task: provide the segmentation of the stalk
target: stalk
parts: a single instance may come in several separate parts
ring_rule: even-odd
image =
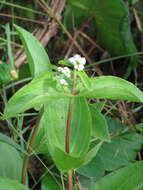
[[[69,155],[70,151],[70,132],[71,124],[72,116],[73,104],[73,100],[71,99],[69,103],[68,112],[68,116],[66,130],[66,140],[65,147],[66,145],[65,149],[66,153],[68,153]]]
[[[27,146],[27,150],[24,157],[23,164],[22,172],[21,177],[21,183],[25,185],[26,183],[26,177],[29,164],[29,159],[31,154],[33,150],[32,149],[33,144],[39,128],[39,124],[44,110],[44,107],[42,107],[39,114],[35,125],[34,128],[31,133],[32,133],[31,136],[29,143]]]
[[[68,155],[70,152],[70,136],[71,122],[72,118],[73,108],[74,99],[72,98],[71,97],[69,104],[68,111],[68,115],[66,127],[66,135],[65,150]],[[73,186],[72,177],[73,179],[72,175],[73,171],[71,170],[69,170],[68,173],[68,183],[67,190],[73,190]],[[72,91],[72,95],[76,94],[75,93],[75,85],[76,75],[74,71],[73,78]]]
[[[74,172],[71,170],[69,170],[68,173],[68,185],[67,189],[69,190],[73,190],[72,174]]]

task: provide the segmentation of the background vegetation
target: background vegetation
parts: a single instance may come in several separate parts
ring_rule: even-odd
[[[143,2],[140,0],[69,0],[66,1],[62,0],[35,0],[31,1],[27,0],[0,0],[0,19],[1,17],[0,29],[0,111],[2,115],[9,99],[18,90],[30,81],[33,77],[31,70],[30,62],[26,57],[19,37],[14,25],[15,24],[24,28],[33,34],[42,44],[48,54],[50,61],[53,65],[57,65],[58,61],[68,58],[77,53],[86,58],[87,62],[85,69],[89,77],[108,75],[120,77],[134,83],[139,89],[143,90],[142,68],[143,62]],[[99,122],[99,127],[106,126],[109,130],[111,138],[111,142],[106,142],[107,135],[100,137],[105,141],[96,155],[88,164],[77,169],[74,174],[75,189],[87,189],[104,176],[111,173],[100,188],[103,190],[106,189],[108,181],[112,175],[116,174],[116,170],[122,169],[120,175],[125,178],[129,178],[130,181],[135,180],[133,175],[131,179],[131,169],[125,177],[126,170],[130,169],[130,164],[138,161],[142,161],[143,129],[142,116],[142,104],[129,101],[118,101],[112,100],[107,101],[91,100],[92,104],[97,103],[98,107],[92,108],[93,120],[93,125]],[[20,180],[20,174],[22,166],[22,155],[28,142],[28,138],[37,118],[37,111],[31,109],[14,118],[5,120],[0,120],[0,151],[2,155],[0,159],[0,176]],[[67,176],[56,168],[45,146],[37,148],[41,141],[42,134],[39,133],[35,145],[37,153],[31,156],[28,173],[29,181],[29,189],[54,190],[64,189],[67,182]],[[118,189],[132,190],[137,187],[141,190],[142,186],[139,177],[135,182],[140,185],[134,186],[129,182],[124,188],[119,186],[123,183],[121,177],[118,181]],[[96,134],[93,130],[93,147],[95,144]],[[115,185],[108,190],[118,190]],[[137,171],[142,165],[136,167]],[[99,115],[98,119],[93,115]],[[37,67],[37,73],[40,67]],[[36,58],[38,61],[38,54]],[[1,181],[2,184],[6,182]]]

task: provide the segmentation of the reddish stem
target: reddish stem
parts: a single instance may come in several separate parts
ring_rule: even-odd
[[[65,150],[66,148],[66,153],[68,153],[69,155],[70,151],[70,132],[71,124],[72,116],[72,112],[73,106],[72,101],[70,101],[68,111],[67,128],[66,126],[66,145]]]
[[[68,185],[67,190],[73,190],[73,186],[72,183],[73,185],[72,178],[72,170],[69,170],[68,175]]]
[[[70,131],[72,118],[73,104],[73,99],[70,99],[68,110],[68,117],[66,127],[66,136],[65,149],[66,153],[70,153]],[[75,79],[76,77],[74,73],[72,88],[72,95],[75,95]]]
[[[72,117],[73,107],[73,103],[74,99],[71,98],[69,103],[68,112],[68,117],[66,127],[66,134],[65,149],[66,153],[69,154],[70,152],[70,133],[71,125]],[[72,170],[69,170],[68,173],[68,183],[67,190],[73,190],[72,174]],[[76,94],[75,93],[75,80],[76,76],[74,72],[73,80],[72,89],[72,95]]]

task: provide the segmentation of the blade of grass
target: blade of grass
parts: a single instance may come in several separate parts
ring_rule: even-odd
[[[91,67],[97,65],[111,61],[112,61],[125,58],[132,56],[139,55],[143,55],[143,52],[138,52],[136,53],[128,54],[114,57],[109,58],[99,61],[96,62],[91,65],[88,65],[85,67],[86,69]]]
[[[5,27],[6,34],[7,40],[7,46],[9,61],[9,65],[11,66],[11,70],[15,70],[14,59],[12,51],[11,40],[11,35],[10,26],[8,22]]]

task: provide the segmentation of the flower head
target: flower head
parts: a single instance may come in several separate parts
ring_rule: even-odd
[[[71,74],[71,72],[69,68],[67,67],[58,67],[58,71],[62,73],[69,78],[70,78]]]
[[[72,63],[74,65],[74,69],[79,70],[77,71],[82,71],[84,68],[85,63],[86,65],[86,59],[85,58],[80,56],[80,55],[77,54],[75,55],[72,57],[71,57],[68,59],[70,63]]]
[[[66,80],[65,79],[61,79],[59,80],[61,84],[67,86],[68,84]]]

